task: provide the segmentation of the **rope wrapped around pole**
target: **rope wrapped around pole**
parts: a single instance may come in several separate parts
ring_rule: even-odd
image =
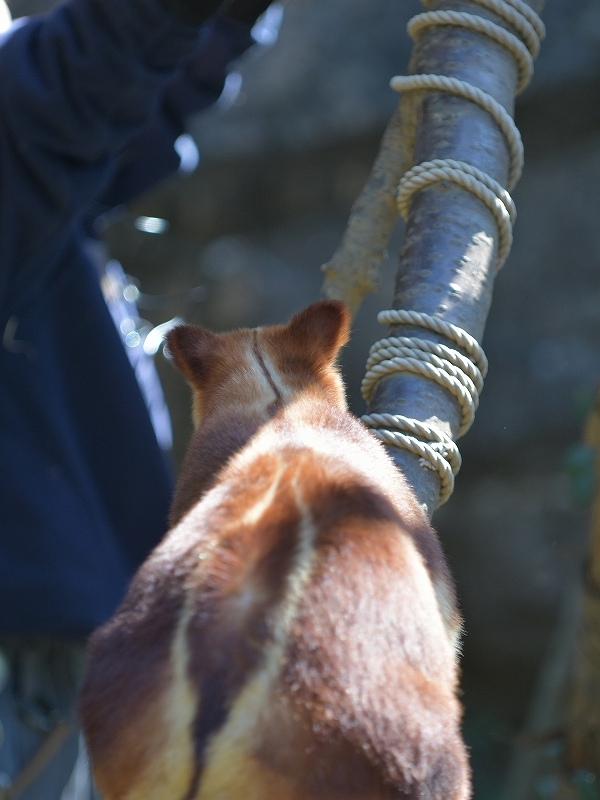
[[[408,31],[415,40],[410,75],[394,77],[390,85],[412,101],[406,108],[415,115],[413,125],[404,124],[413,138],[412,167],[400,178],[396,198],[398,210],[406,220],[405,240],[402,247],[393,309],[379,315],[380,322],[391,325],[390,335],[372,347],[362,388],[370,410],[362,421],[386,444],[429,513],[450,496],[461,459],[453,440],[464,434],[472,423],[488,363],[479,344],[491,301],[494,276],[509,254],[516,211],[509,193],[519,179],[523,164],[523,145],[513,120],[514,96],[528,85],[545,27],[535,12],[540,11],[544,0],[466,0],[457,12],[450,2],[423,0],[428,10],[409,21]]]

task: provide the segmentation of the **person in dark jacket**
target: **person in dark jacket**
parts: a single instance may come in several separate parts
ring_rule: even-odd
[[[86,254],[84,221],[98,202],[105,206],[126,201],[179,166],[171,146],[183,130],[183,116],[213,103],[222,88],[228,63],[251,45],[250,28],[269,3],[264,0],[71,0],[47,14],[16,23],[0,40],[0,528],[0,791],[25,800],[58,800],[70,775],[69,797],[79,800],[89,788],[79,790],[73,766],[80,750],[75,726],[69,721],[81,655],[80,642],[115,610],[135,569],[164,534],[173,480],[158,442],[142,394],[102,294],[97,269]]]

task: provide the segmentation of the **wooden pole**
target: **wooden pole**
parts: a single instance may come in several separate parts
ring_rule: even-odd
[[[334,255],[322,268],[325,275],[322,293],[327,298],[344,300],[354,317],[366,293],[378,291],[382,264],[387,256],[387,247],[398,218],[395,194],[400,178],[411,167],[414,143],[414,131],[416,124],[414,109],[416,96],[408,92],[401,100],[383,135],[379,151],[367,182],[353,206],[345,232],[339,246]]]
[[[491,301],[498,244],[497,224],[489,208],[471,193],[446,181],[418,191],[412,201],[400,256],[393,307],[435,315],[462,328],[481,341]],[[491,116],[477,104],[457,96],[431,91],[407,92],[401,100],[399,115],[407,135],[398,164],[402,167],[436,159],[453,159],[471,164],[506,186],[509,166],[509,155],[506,139]],[[516,60],[507,49],[482,33],[451,26],[437,26],[423,29],[415,44],[409,66],[410,74],[436,74],[457,78],[485,91],[513,115],[517,75]],[[413,374],[396,374],[383,378],[375,388],[368,412],[399,414],[436,426],[441,432],[457,438],[461,412],[456,400],[448,391],[427,379]],[[406,476],[418,498],[431,515],[439,500],[440,480],[438,473],[423,467],[422,459],[412,453],[393,447],[388,450]],[[427,4],[428,10],[457,10],[479,15],[516,34],[504,20],[478,3],[443,0]],[[416,336],[456,347],[452,341],[423,329],[400,326],[392,329],[391,336]],[[342,274],[344,266],[340,250],[325,269],[329,271],[324,290],[326,296],[343,296],[330,280],[331,264]],[[528,0],[528,6],[539,13],[545,0]],[[373,271],[369,266],[365,283],[373,282]],[[355,211],[364,212],[365,204],[357,203]],[[352,277],[354,288],[361,281]]]
[[[488,207],[468,191],[444,181],[422,190],[413,197],[400,256],[393,307],[436,315],[462,328],[481,342],[492,296],[498,242],[497,225]],[[417,121],[413,161],[417,163],[448,158],[466,162],[482,170],[503,185],[507,183],[509,156],[506,140],[491,116],[477,105],[460,97],[428,91],[420,94],[416,109]],[[513,116],[517,73],[515,58],[504,48],[481,33],[449,27],[433,27],[425,30],[416,42],[410,64],[410,73],[447,75],[467,82],[489,93]],[[460,410],[455,398],[444,389],[431,381],[416,375],[400,374],[384,378],[376,387],[368,412],[400,414],[426,422],[434,421],[442,431],[456,438],[460,420]],[[405,450],[390,447],[390,452],[411,483],[419,499],[432,515],[438,501],[440,484],[438,473],[422,467],[419,457]],[[419,336],[453,346],[445,337],[402,325],[392,330],[392,336]],[[460,10],[478,14],[506,27],[500,18],[475,3],[460,3]],[[528,4],[537,12],[543,7],[543,0],[530,0]],[[457,8],[453,1],[435,4],[436,9]]]

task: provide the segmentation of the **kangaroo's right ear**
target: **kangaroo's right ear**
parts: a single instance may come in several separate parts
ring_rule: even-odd
[[[315,367],[328,366],[334,361],[340,348],[348,341],[350,329],[350,316],[346,306],[342,301],[326,299],[314,302],[302,311],[294,315],[284,330],[287,338]]]
[[[176,327],[169,331],[166,338],[167,342],[167,349],[176,366],[188,381],[193,385],[201,384],[207,380],[212,359],[220,336],[200,326],[182,325]]]

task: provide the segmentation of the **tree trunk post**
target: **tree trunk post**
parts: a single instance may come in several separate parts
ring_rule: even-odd
[[[396,281],[393,308],[418,311],[437,316],[463,329],[481,342],[492,298],[498,242],[497,224],[489,208],[470,192],[449,182],[439,182],[414,194],[409,213]],[[447,93],[426,91],[418,94],[413,162],[417,164],[436,159],[453,159],[470,163],[506,187],[508,177],[509,155],[506,139],[490,115],[473,102]],[[513,116],[517,73],[516,61],[506,48],[480,33],[453,27],[432,27],[423,31],[416,41],[410,64],[410,73],[447,75],[469,83],[488,93]],[[454,439],[459,432],[460,409],[454,397],[438,384],[417,375],[399,374],[384,378],[376,386],[368,412],[400,414],[433,424]],[[437,472],[423,468],[421,458],[410,452],[392,446],[390,453],[431,515],[437,504],[440,490],[440,479]],[[506,28],[501,18],[474,3],[444,0],[434,5],[435,10],[453,9],[478,14]],[[423,329],[401,326],[391,329],[391,336],[418,336],[456,347],[453,342]],[[542,9],[543,0],[529,0],[529,4],[536,12]]]

